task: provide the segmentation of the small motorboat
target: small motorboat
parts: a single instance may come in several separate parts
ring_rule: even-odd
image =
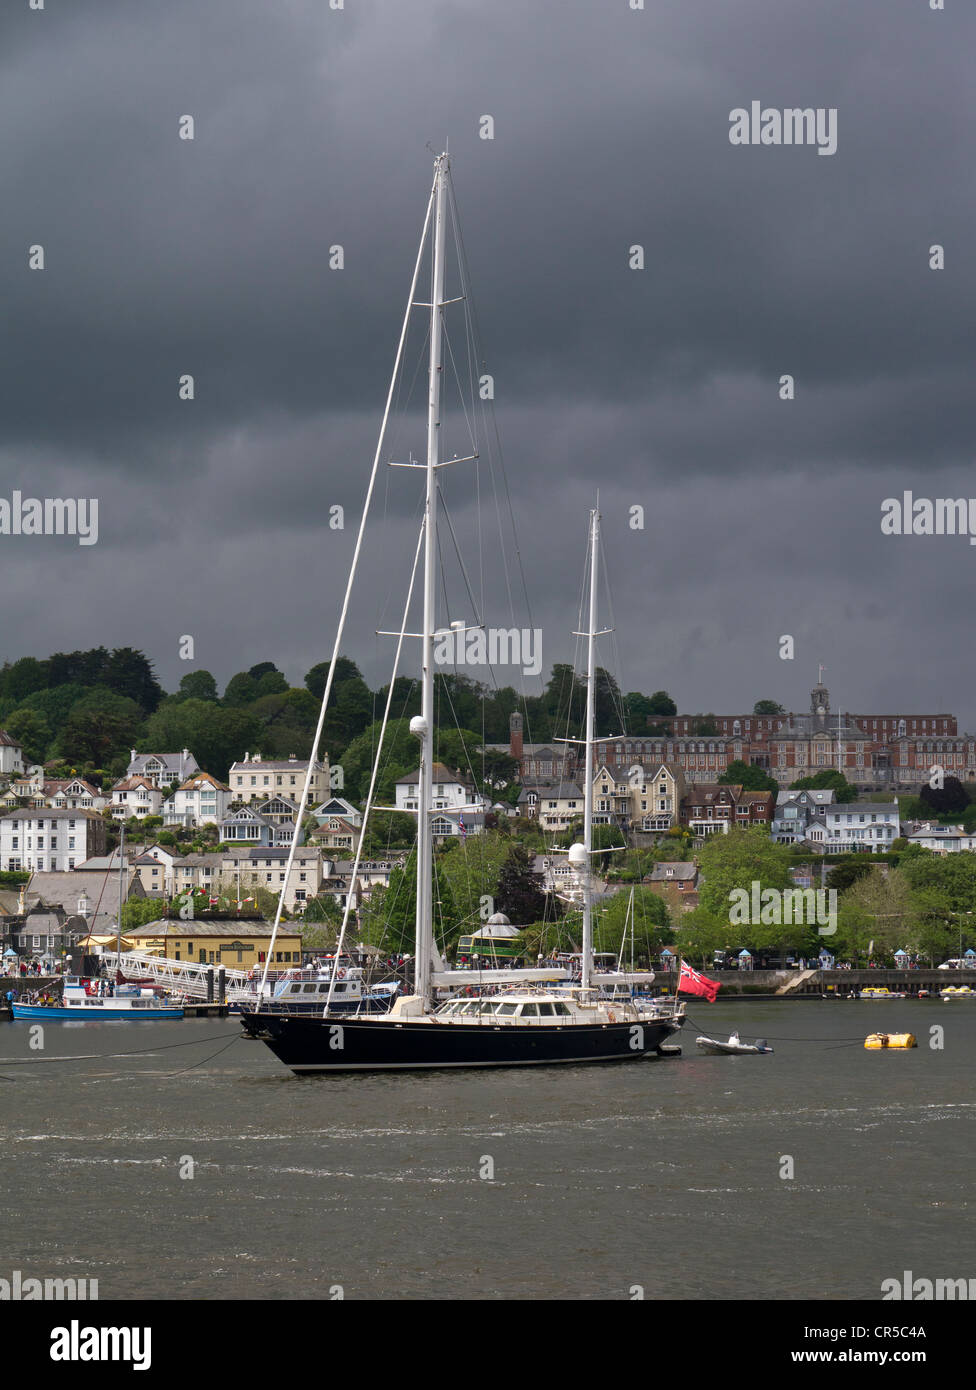
[[[756,1040],[754,1044],[742,1043],[737,1032],[733,1032],[726,1042],[702,1036],[696,1039],[697,1045],[709,1054],[718,1055],[751,1055],[772,1053],[773,1049],[766,1044],[766,1040],[762,1038]]]

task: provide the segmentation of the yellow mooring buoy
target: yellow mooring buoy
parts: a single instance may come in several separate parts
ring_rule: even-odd
[[[882,1033],[875,1033],[868,1036],[865,1041],[864,1048],[873,1050],[894,1049],[908,1049],[917,1047],[917,1042],[915,1036],[909,1033],[894,1034]]]

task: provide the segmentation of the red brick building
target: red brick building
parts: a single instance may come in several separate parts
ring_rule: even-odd
[[[597,761],[640,764],[665,762],[681,768],[688,783],[716,782],[731,762],[738,760],[761,767],[784,786],[825,769],[839,769],[850,782],[867,787],[916,786],[928,780],[935,765],[963,781],[976,779],[976,737],[958,734],[956,717],[949,714],[921,715],[832,713],[828,689],[820,684],[812,690],[809,714],[712,716],[716,734],[691,732],[702,725],[702,716],[656,717],[649,721],[668,727],[666,735],[597,740]]]

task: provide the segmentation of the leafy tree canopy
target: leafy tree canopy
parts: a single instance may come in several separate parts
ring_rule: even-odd
[[[179,693],[181,697],[215,701],[218,697],[217,682],[210,672],[202,669],[185,674],[180,682]]]
[[[816,773],[798,780],[791,784],[791,789],[833,789],[835,793],[835,801],[839,803],[848,803],[857,799],[858,793],[857,787],[847,781],[841,772],[836,769],[824,769]]]
[[[660,690],[652,694],[649,698],[649,713],[653,715],[673,716],[677,714],[677,705],[665,690]]]
[[[919,797],[923,804],[940,814],[962,812],[968,809],[970,803],[966,790],[957,777],[945,776],[942,787],[932,787],[927,783],[920,788]]]
[[[313,666],[304,676],[304,684],[316,701],[321,702],[331,663],[326,661]],[[357,664],[347,657],[339,656],[336,662],[336,672],[333,684],[333,694],[337,684],[350,679],[363,679]]]
[[[741,785],[744,790],[778,791],[779,785],[777,781],[762,769],[752,764],[748,764],[741,760],[733,760],[718,778],[718,783],[728,785]]]
[[[786,712],[783,706],[774,700],[768,699],[761,699],[756,702],[752,713],[757,716],[771,716],[782,715]]]

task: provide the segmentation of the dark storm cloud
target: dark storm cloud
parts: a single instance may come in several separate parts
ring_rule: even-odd
[[[782,4],[767,0],[628,8],[626,2],[428,3],[219,0],[81,0],[4,15],[0,249],[6,325],[1,352],[0,494],[99,496],[101,541],[88,554],[58,538],[4,540],[3,656],[123,641],[147,649],[170,686],[179,679],[178,636],[195,634],[198,661],[223,678],[258,659],[276,659],[294,679],[329,651],[431,177],[426,141],[449,144],[535,619],[545,628],[545,666],[570,652],[586,511],[599,483],[611,546],[625,688],[671,688],[683,709],[746,709],[763,694],[801,706],[822,659],[838,706],[953,710],[975,722],[964,644],[960,643],[975,552],[952,538],[882,538],[880,501],[906,485],[925,495],[970,495],[973,270],[967,259],[973,216],[968,70],[976,19],[961,7],[932,14],[921,0]],[[413,554],[415,475],[380,480],[378,530],[348,649],[381,681],[389,645],[360,634],[398,620],[391,566]],[[767,106],[838,107],[838,150],[731,147],[728,112],[755,99]],[[475,484],[472,469],[448,484],[454,522],[471,533]],[[487,602],[508,615],[498,540],[484,570]],[[420,416],[408,415],[390,447],[421,450]],[[781,632],[798,637],[796,672],[775,655]],[[44,244],[47,269],[27,271],[27,246]],[[946,245],[947,270],[928,270],[928,246]],[[628,531],[628,507],[646,506],[646,531]],[[176,380],[190,371],[197,399],[180,403]],[[796,376],[796,401],[778,399],[781,374]],[[628,269],[628,247],[645,246],[646,270]],[[333,504],[348,510],[343,533],[326,525]],[[477,139],[482,114],[495,116],[495,141]],[[196,120],[195,141],[177,139],[183,113]],[[334,243],[345,247],[345,270],[327,268]]]

